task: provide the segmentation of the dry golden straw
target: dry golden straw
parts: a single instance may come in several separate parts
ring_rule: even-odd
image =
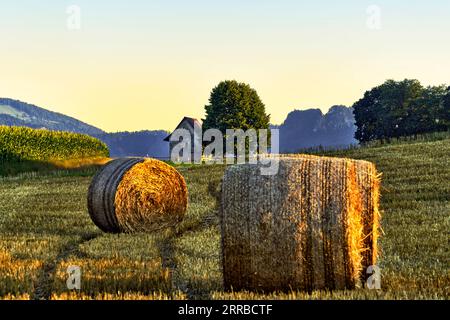
[[[225,172],[222,188],[222,244],[224,283],[227,289],[239,290],[244,289],[269,291],[296,289],[300,290],[354,288],[361,282],[365,267],[376,262],[376,240],[378,236],[379,219],[378,214],[378,193],[379,183],[374,165],[368,162],[345,159],[308,156],[283,157],[279,158],[279,173],[272,176],[264,176],[260,174],[260,165],[238,165],[230,167]]]
[[[172,167],[163,162],[153,159],[139,159],[130,158],[115,160],[106,165],[100,173],[94,178],[89,190],[88,202],[89,212],[94,223],[106,232],[149,232],[174,226],[182,220],[187,208],[188,199],[186,183],[183,177]]]

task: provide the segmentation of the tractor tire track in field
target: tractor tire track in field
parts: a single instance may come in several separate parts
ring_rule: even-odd
[[[169,278],[170,292],[173,292],[176,287],[174,280],[174,274],[176,271],[177,265],[175,257],[175,250],[174,246],[175,236],[175,232],[172,228],[169,234],[165,237],[156,243],[158,248],[161,259],[161,265],[163,269],[167,269],[169,272]]]
[[[173,291],[179,290],[186,294],[188,300],[210,299],[210,291],[201,288],[192,288],[184,281],[177,276],[177,269],[175,241],[179,238],[188,233],[197,232],[214,225],[218,223],[217,211],[214,211],[204,216],[203,220],[193,227],[177,231],[174,229],[171,230],[169,235],[157,243],[157,244],[162,262],[162,267],[169,270],[171,286]]]
[[[221,209],[221,187],[222,183],[221,180],[219,182],[215,181],[210,181],[208,184],[208,191],[209,195],[213,197],[215,201],[216,205],[215,209],[207,214],[203,217],[202,221],[192,228],[183,231],[176,234],[176,237],[180,237],[187,233],[194,232],[199,232],[212,226],[220,224],[219,213]],[[207,300],[212,298],[211,293],[207,286],[203,286],[202,284],[193,287],[187,283],[180,283],[177,288],[184,292],[189,300]]]
[[[41,274],[40,275],[34,286],[35,288],[32,299],[35,300],[48,300],[51,298],[54,279],[58,264],[62,261],[68,257],[73,254],[82,255],[79,251],[79,246],[84,243],[94,239],[100,235],[96,233],[89,233],[82,236],[81,239],[77,240],[70,241],[66,244],[62,246],[59,250],[58,254],[54,260],[48,261],[43,265]]]

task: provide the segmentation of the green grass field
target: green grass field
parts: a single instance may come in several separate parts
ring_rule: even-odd
[[[449,250],[450,212],[450,138],[433,141],[411,141],[389,145],[381,145],[332,153],[333,155],[373,161],[383,174],[381,206],[383,210],[380,265],[382,274],[382,290],[357,289],[352,291],[314,292],[310,294],[299,292],[271,293],[241,292],[224,292],[222,286],[219,222],[215,195],[225,166],[196,166],[179,168],[187,181],[190,194],[190,205],[185,219],[177,229],[156,234],[112,235],[101,233],[89,218],[86,207],[87,189],[95,169],[22,174],[14,177],[0,178],[0,297],[8,299],[230,299],[448,299],[450,291],[450,254]],[[80,266],[82,271],[81,293],[66,290],[67,268],[70,264]]]

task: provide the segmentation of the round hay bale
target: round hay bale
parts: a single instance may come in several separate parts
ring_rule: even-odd
[[[172,167],[163,162],[154,159],[136,158],[124,158],[112,161],[106,165],[102,169],[92,180],[88,193],[88,211],[93,222],[104,232],[115,233],[150,232],[165,228],[174,226],[182,220],[186,211],[188,199],[186,183],[183,177]]]
[[[379,252],[377,241],[379,237],[379,233],[381,229],[380,223],[381,217],[379,210],[379,206],[380,174],[378,174],[374,164],[366,161],[354,161],[357,173],[357,182],[360,189],[362,200],[362,208],[361,213],[363,224],[363,229],[364,241],[363,246],[365,249],[362,254],[362,268],[364,272],[362,274],[362,280],[366,280],[369,275],[365,272],[369,266],[376,265]]]
[[[380,180],[381,174],[378,173],[374,164],[367,161],[349,159],[356,167],[356,178],[362,202],[361,213],[361,218],[363,222],[363,245],[364,249],[362,253],[362,270],[361,279],[365,281],[369,275],[365,271],[370,265],[376,265],[379,252],[377,242],[381,228],[380,222],[381,218],[381,215],[379,211],[379,200]],[[297,154],[291,154],[289,155],[278,155],[277,158],[298,158],[321,159],[336,159],[311,155]]]
[[[280,290],[348,289],[356,287],[361,278],[363,266],[364,252],[374,249],[366,246],[365,231],[369,224],[374,229],[374,222],[365,221],[369,215],[368,205],[365,199],[368,195],[375,196],[377,185],[367,186],[367,190],[361,190],[360,185],[366,183],[365,173],[357,171],[370,165],[366,163],[344,159],[307,156],[280,157],[278,175],[264,176],[260,174],[261,164],[249,164],[232,166],[227,169],[223,178],[221,214],[222,226],[222,247],[224,284],[227,289],[240,290],[244,289],[269,291]],[[370,207],[378,205],[372,200]]]

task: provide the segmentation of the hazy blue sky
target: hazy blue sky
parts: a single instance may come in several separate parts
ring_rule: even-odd
[[[350,105],[362,96],[364,91],[389,79],[417,78],[425,85],[450,83],[450,0],[417,1],[286,1],[251,0],[205,1],[143,1],[82,1],[18,0],[0,2],[0,96],[15,98],[73,116],[109,131],[148,129],[172,129],[183,116],[203,117],[210,90],[222,80],[233,79],[248,83],[258,91],[274,123],[281,123],[292,109],[319,108],[325,112],[334,104]],[[81,10],[81,30],[69,30],[67,20],[73,16],[66,12],[68,5],[77,5]],[[380,30],[370,28],[367,23],[373,13],[366,13],[370,4],[380,8]]]

